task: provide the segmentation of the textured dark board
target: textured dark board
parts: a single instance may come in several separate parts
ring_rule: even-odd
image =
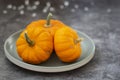
[[[11,3],[17,6],[18,6],[24,3],[24,0],[0,0],[0,51],[0,80],[120,80],[120,29],[120,0],[69,0],[70,4],[69,7],[67,7],[62,10],[59,7],[59,5],[63,4],[64,0],[43,0],[40,1],[40,5],[38,9],[34,11],[29,11],[25,10],[25,14],[24,15],[20,15],[18,11],[8,10],[8,14],[2,14],[3,10],[5,10],[7,5]],[[40,19],[45,17],[48,13],[43,13],[42,10],[44,8],[45,4],[46,1],[51,1],[53,8],[54,6],[56,10],[57,11],[53,12],[54,16],[54,18],[61,20],[68,25],[83,32],[87,34],[94,40],[96,47],[95,55],[93,59],[86,65],[80,68],[71,71],[60,73],[40,73],[27,70],[26,70],[15,65],[10,62],[5,56],[3,48],[4,43],[8,36],[9,36],[13,33],[23,28],[29,23],[34,20]],[[79,9],[77,9],[72,14],[71,10],[74,6],[74,4],[79,4]],[[32,12],[37,12],[37,17],[31,17]],[[85,6],[89,7],[88,11],[84,11]],[[31,0],[31,4],[35,1]],[[109,9],[111,9],[110,13]],[[94,1],[94,6],[93,4]]]

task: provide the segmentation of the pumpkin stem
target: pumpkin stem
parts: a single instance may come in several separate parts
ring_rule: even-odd
[[[24,34],[24,38],[25,37],[27,43],[31,46],[33,46],[35,44],[34,41],[31,40],[28,35],[26,31]]]
[[[50,26],[50,22],[52,15],[52,13],[49,13],[46,20],[47,20],[46,25],[46,26]]]
[[[77,38],[79,39],[75,40],[75,44],[76,44],[84,40],[83,38]]]

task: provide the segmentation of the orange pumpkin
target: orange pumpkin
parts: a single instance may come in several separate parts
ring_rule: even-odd
[[[28,63],[34,64],[38,64],[47,60],[50,56],[52,52],[53,48],[53,38],[52,38],[50,33],[44,29],[43,29],[36,27],[37,28],[32,27],[30,28],[25,29],[23,32],[22,32],[17,40],[16,44],[17,50],[17,51],[19,55],[22,59],[24,61]]]
[[[27,26],[27,28],[36,27],[43,28],[50,32],[52,36],[53,38],[55,33],[59,28],[61,28],[65,26],[65,24],[58,20],[52,20],[54,19],[51,20],[52,15],[53,14],[49,13],[46,20],[40,20],[34,21]]]
[[[55,33],[54,40],[54,45],[56,53],[60,60],[64,62],[72,62],[76,60],[80,57],[82,51],[80,41],[81,43],[81,38],[79,38],[79,37],[76,32],[76,31],[71,28],[67,27],[63,27],[65,28],[62,28],[56,31],[58,32]]]

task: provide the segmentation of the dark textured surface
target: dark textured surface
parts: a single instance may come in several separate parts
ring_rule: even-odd
[[[55,9],[54,14],[54,18],[61,20],[65,23],[72,27],[81,31],[87,34],[94,40],[96,47],[95,55],[93,59],[86,65],[82,67],[75,70],[70,71],[61,73],[40,73],[27,70],[26,70],[15,65],[10,62],[5,56],[3,48],[4,43],[7,38],[13,33],[23,28],[29,23],[34,20],[40,19],[45,17],[48,13],[43,13],[42,10],[44,8],[45,4],[46,1],[50,1],[50,0],[42,0],[40,1],[40,5],[37,10],[31,11],[29,11],[25,10],[25,14],[24,15],[20,15],[18,11],[19,10],[13,10],[7,9],[8,13],[7,14],[3,14],[3,10],[6,10],[6,6],[11,3],[17,6],[18,6],[24,3],[24,1],[22,0],[8,0],[0,0],[0,51],[0,80],[120,80],[120,29],[120,1],[118,0],[72,0],[68,1],[70,2],[69,6],[61,10],[58,6],[62,4],[64,0],[51,0],[52,5]],[[71,12],[71,10],[74,6],[76,4],[80,5],[78,9],[74,9],[75,11],[76,12]],[[31,14],[34,12],[38,13],[36,17],[31,17]],[[85,7],[88,7],[88,9],[84,10]],[[33,0],[30,2],[33,3]]]

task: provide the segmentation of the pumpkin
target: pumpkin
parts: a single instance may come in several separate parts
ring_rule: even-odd
[[[49,13],[46,20],[40,20],[34,21],[27,26],[27,28],[36,27],[43,28],[50,32],[53,38],[54,38],[54,35],[57,30],[65,26],[65,24],[58,20],[51,19],[52,17],[52,13]]]
[[[78,33],[77,35],[76,31],[69,27],[64,27],[56,31],[54,38],[54,43],[55,51],[60,60],[64,62],[72,62],[78,59],[81,55],[82,51],[80,41],[81,43],[82,38],[79,38]]]
[[[29,63],[34,64],[38,64],[43,62],[47,60],[50,56],[52,52],[53,48],[53,38],[52,38],[50,33],[44,29],[43,29],[36,27],[37,28],[32,27],[30,28],[28,28],[23,31],[20,35],[16,42],[16,46],[18,54],[22,59],[23,61]]]

